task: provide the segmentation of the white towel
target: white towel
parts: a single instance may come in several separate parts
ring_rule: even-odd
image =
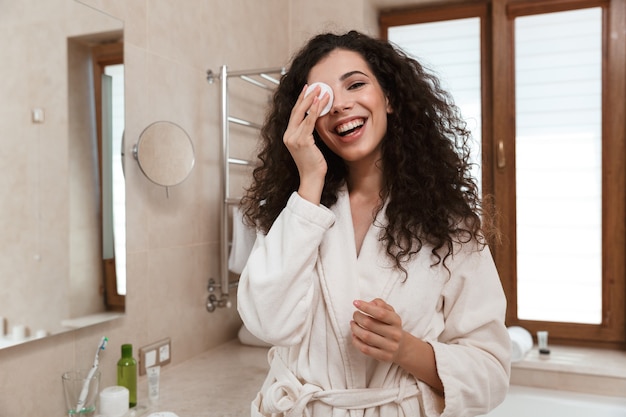
[[[517,326],[512,326],[507,328],[511,341],[512,352],[511,359],[512,362],[518,362],[522,360],[528,352],[532,349],[533,343],[532,335],[525,329],[521,327]]]
[[[270,347],[272,345],[258,338],[251,333],[250,332],[245,325],[242,325],[238,333],[238,338],[240,342],[245,345],[260,347]]]
[[[256,231],[245,224],[243,220],[243,214],[238,207],[234,207],[232,216],[233,220],[232,237],[232,243],[229,257],[228,266],[230,271],[237,274],[241,274],[246,264],[256,238]]]

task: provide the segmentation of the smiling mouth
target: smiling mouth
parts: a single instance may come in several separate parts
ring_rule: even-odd
[[[336,127],[335,132],[340,136],[346,136],[362,127],[365,123],[365,119],[355,119],[340,125]]]

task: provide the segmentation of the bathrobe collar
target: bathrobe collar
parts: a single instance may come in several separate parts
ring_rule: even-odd
[[[321,289],[329,311],[329,315],[341,349],[346,373],[348,388],[363,387],[366,383],[364,374],[366,357],[352,346],[350,325],[355,309],[352,301],[359,299],[370,301],[375,298],[387,299],[389,294],[395,283],[402,279],[400,272],[393,268],[394,264],[389,258],[384,247],[380,243],[379,235],[387,223],[385,212],[386,203],[369,229],[365,236],[359,256],[357,256],[348,190],[344,187],[339,191],[337,203],[331,207],[336,217],[334,225],[328,230],[320,246],[319,268]],[[377,266],[371,264],[376,262]]]

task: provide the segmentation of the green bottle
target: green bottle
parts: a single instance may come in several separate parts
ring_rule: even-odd
[[[129,407],[134,407],[137,403],[137,362],[132,356],[132,344],[123,344],[121,347],[121,352],[122,356],[117,363],[117,385],[126,387],[129,391]]]

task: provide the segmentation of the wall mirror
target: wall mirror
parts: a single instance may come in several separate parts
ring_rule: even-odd
[[[186,131],[176,124],[168,121],[157,121],[145,128],[133,150],[134,156],[145,176],[153,182],[166,188],[180,184],[188,177],[192,170],[195,161],[193,144]]]
[[[124,183],[115,164],[121,165],[120,139],[123,128],[123,73],[122,52],[123,22],[75,0],[25,0],[17,2],[4,2],[0,16],[1,96],[9,99],[0,101],[0,124],[3,130],[3,145],[0,149],[0,231],[0,348],[13,348],[17,345],[119,317],[124,311],[124,204],[116,199],[124,194]],[[113,240],[122,244],[122,249],[112,246]],[[94,82],[102,77],[102,84]]]

